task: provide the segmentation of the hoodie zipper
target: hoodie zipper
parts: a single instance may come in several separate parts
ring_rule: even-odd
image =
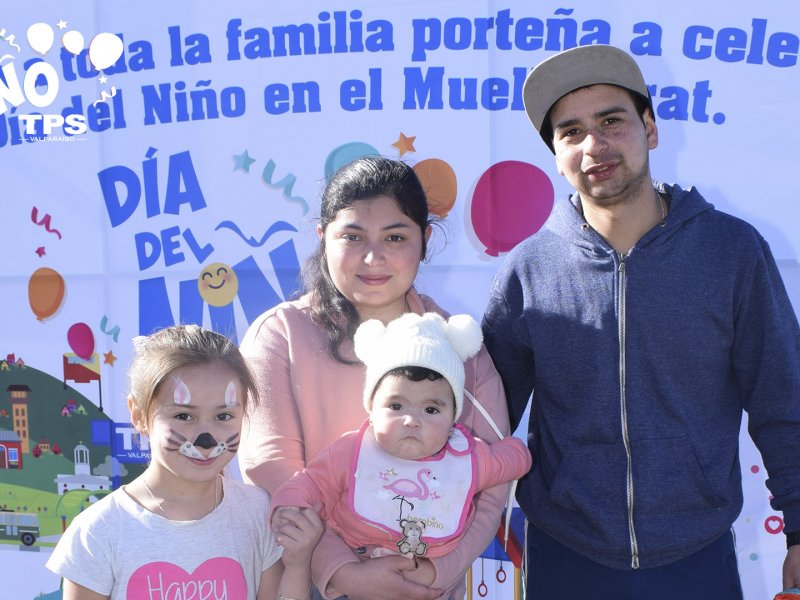
[[[625,254],[619,253],[620,263],[618,269],[619,276],[618,315],[618,335],[620,351],[619,362],[621,422],[622,434],[627,461],[626,488],[629,535],[631,551],[631,569],[639,569],[639,552],[634,523],[634,496],[631,447],[629,435],[627,413],[626,386],[626,269]]]

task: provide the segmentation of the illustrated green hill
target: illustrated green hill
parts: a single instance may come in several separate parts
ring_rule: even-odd
[[[40,530],[36,545],[54,545],[53,536],[60,535],[73,518],[93,502],[110,493],[109,489],[103,492],[84,490],[74,490],[62,495],[52,492],[44,492],[40,490],[14,485],[0,483],[0,496],[2,504],[15,512],[33,514],[37,515]],[[19,545],[19,539],[14,535],[7,539],[0,537],[0,543]],[[42,541],[41,537],[52,539]]]
[[[0,469],[0,482],[47,492],[57,492],[55,480],[58,474],[74,474],[73,452],[78,443],[89,447],[91,474],[112,476],[110,446],[92,444],[92,420],[110,420],[91,401],[70,385],[65,386],[61,380],[28,365],[23,367],[11,366],[6,370],[0,370],[0,429],[13,431],[9,386],[28,386],[28,418],[30,434],[30,452],[23,455],[22,469]],[[144,465],[134,464],[120,464],[121,484],[130,481],[143,471]],[[56,456],[52,452],[45,452],[39,457],[33,456],[33,448],[44,439],[51,449],[57,446],[62,454]],[[62,410],[71,399],[78,408],[68,416],[62,416]],[[5,504],[0,496],[0,508]]]

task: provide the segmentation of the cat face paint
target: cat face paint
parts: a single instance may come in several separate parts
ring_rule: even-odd
[[[234,381],[229,381],[229,382],[226,388],[225,397],[225,406],[229,408],[237,405],[237,389],[236,385]]]
[[[176,379],[176,383],[173,395],[174,403],[180,405],[187,405],[191,403],[191,393],[187,385],[178,377]]]
[[[199,460],[210,460],[227,451],[235,452],[238,448],[240,434],[236,433],[224,441],[217,442],[213,435],[207,432],[200,433],[193,442],[173,429],[170,429],[167,441],[167,450],[176,451],[187,457]],[[177,377],[173,398],[176,405],[191,405],[191,393],[188,387],[181,379]],[[231,380],[227,384],[224,396],[224,404],[228,409],[238,405],[237,398],[237,385]]]
[[[208,432],[204,432],[197,436],[194,442],[190,441],[184,436],[170,428],[166,449],[170,451],[177,451],[181,454],[189,458],[200,460],[209,460],[217,457],[227,451],[235,453],[238,449],[240,435],[238,432],[224,441],[217,442],[215,438]],[[201,452],[200,448],[209,451],[207,456]]]

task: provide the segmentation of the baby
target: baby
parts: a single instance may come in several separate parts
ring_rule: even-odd
[[[314,507],[326,523],[364,559],[396,552],[411,557],[438,557],[451,551],[474,518],[476,492],[520,477],[530,470],[531,456],[523,441],[511,437],[489,444],[474,437],[457,421],[462,411],[464,392],[464,361],[479,351],[483,339],[479,325],[468,315],[455,315],[447,321],[435,312],[422,315],[407,313],[386,325],[374,319],[360,325],[354,338],[356,356],[367,366],[363,402],[370,416],[358,431],[344,434],[278,490],[272,500],[272,526],[282,524],[282,510],[291,507]]]

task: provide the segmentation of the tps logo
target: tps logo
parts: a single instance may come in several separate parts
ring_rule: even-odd
[[[131,424],[114,422],[112,424],[112,434],[111,441],[112,455],[121,462],[128,463],[145,463],[149,461],[150,453],[149,438],[136,430]]]
[[[12,111],[26,102],[36,108],[46,108],[54,102],[59,92],[60,82],[58,74],[54,67],[41,58],[50,51],[55,40],[55,32],[49,24],[41,22],[30,25],[26,34],[27,42],[31,49],[39,55],[25,62],[22,82],[16,67],[17,56],[8,52],[0,54],[0,115],[5,114],[10,103]],[[32,112],[18,116],[26,136],[51,136],[54,129],[62,127],[67,136],[79,135],[87,132],[86,116],[81,114],[44,114]],[[88,58],[96,70],[108,68],[119,59],[123,51],[123,42],[118,36],[110,33],[100,33],[91,40],[88,49]],[[61,37],[61,43],[66,51],[76,56],[86,52],[83,34],[76,30],[68,30]],[[0,41],[5,41],[7,47],[19,54],[23,50],[16,42],[15,35],[0,27]],[[103,102],[116,94],[116,88],[112,85],[110,93],[104,89],[94,103]],[[62,30],[67,28],[67,23],[60,19],[56,26]],[[104,85],[108,80],[103,74],[98,80]]]

